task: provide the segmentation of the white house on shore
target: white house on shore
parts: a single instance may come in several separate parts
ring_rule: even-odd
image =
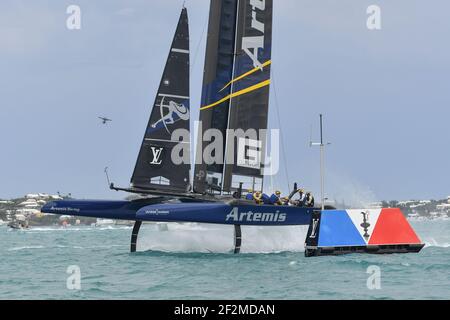
[[[39,193],[37,194],[28,194],[24,197],[27,199],[44,200],[50,200],[48,199],[57,200],[62,200],[63,198],[59,195],[51,195],[44,193]]]
[[[25,201],[21,202],[18,206],[26,208],[36,208],[40,207],[40,206],[35,198],[29,198]]]

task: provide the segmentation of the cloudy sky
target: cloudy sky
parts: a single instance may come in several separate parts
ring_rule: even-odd
[[[274,96],[276,92],[287,153],[289,182],[296,180],[316,193],[319,189],[319,151],[308,147],[312,125],[317,138],[318,113],[324,113],[326,121],[326,137],[332,144],[327,151],[327,192],[329,197],[350,202],[388,199],[443,198],[450,193],[450,85],[449,2],[445,0],[339,0],[275,0],[273,64],[275,88],[271,87],[271,128],[279,127]],[[16,197],[31,192],[70,192],[79,198],[118,198],[124,196],[107,190],[103,169],[108,165],[112,179],[119,185],[127,187],[183,2],[179,0],[1,0],[0,5],[0,198]],[[191,29],[192,99],[193,117],[198,118],[209,0],[187,0]],[[369,31],[366,26],[367,6],[378,4],[382,10],[382,31]],[[82,7],[81,30],[71,31],[66,28],[66,9],[71,3]],[[272,184],[286,191],[286,174],[283,168]],[[114,119],[110,126],[101,126],[97,118],[100,114]]]

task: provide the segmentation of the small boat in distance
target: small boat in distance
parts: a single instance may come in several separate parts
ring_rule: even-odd
[[[16,213],[13,219],[7,224],[8,228],[15,230],[24,230],[29,229],[29,223],[27,218],[24,214]]]

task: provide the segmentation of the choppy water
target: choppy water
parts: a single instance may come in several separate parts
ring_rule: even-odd
[[[251,228],[244,229],[244,254],[236,256],[228,253],[233,247],[233,230],[228,227],[171,224],[168,231],[153,225],[146,225],[140,237],[140,249],[147,251],[134,254],[128,253],[131,228],[125,227],[102,228],[84,227],[68,229],[38,228],[27,231],[10,231],[0,226],[0,299],[450,299],[450,221],[420,221],[412,224],[427,246],[420,254],[378,256],[356,255],[336,257],[305,258],[303,254],[304,228],[259,229]],[[71,265],[78,265],[81,271],[81,291],[67,290],[67,268]],[[378,266],[381,271],[381,290],[369,290],[367,286],[367,269],[371,266]]]

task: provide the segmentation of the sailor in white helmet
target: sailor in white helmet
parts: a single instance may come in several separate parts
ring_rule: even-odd
[[[299,196],[298,205],[300,207],[305,207],[306,203],[306,197],[305,190],[303,189],[299,189],[298,192]]]

